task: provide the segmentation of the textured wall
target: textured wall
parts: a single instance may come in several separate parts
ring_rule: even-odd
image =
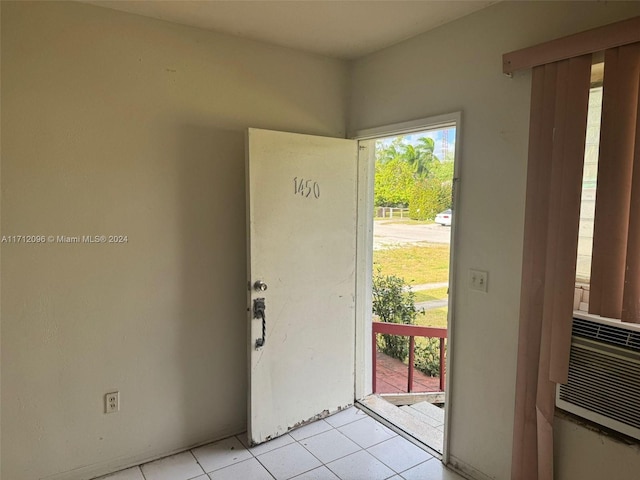
[[[2,244],[2,474],[6,480],[33,480],[43,478],[81,478],[246,429],[246,357],[244,129],[249,126],[344,137],[348,66],[341,62],[74,2],[2,2],[2,235],[128,235],[127,244]],[[103,394],[116,389],[121,392],[121,411],[115,415],[103,415]]]
[[[639,14],[640,4],[636,2],[503,2],[360,60],[352,66],[351,131],[462,110],[460,203],[457,207],[458,233],[452,354],[450,454],[472,468],[490,478],[509,479],[510,472],[521,266],[529,114],[530,72],[516,73],[512,80],[502,75],[502,54]],[[585,444],[584,460],[596,464],[605,463],[605,454],[562,426],[561,442],[569,442],[572,451]],[[471,267],[489,271],[487,294],[467,290],[469,272]],[[584,479],[566,457],[559,456],[561,479]],[[623,450],[619,458],[627,458],[640,466],[640,459],[634,452]],[[626,478],[623,473],[614,471],[607,478]],[[598,471],[585,468],[581,472]]]

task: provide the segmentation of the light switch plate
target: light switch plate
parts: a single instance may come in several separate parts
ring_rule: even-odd
[[[469,269],[469,289],[486,293],[488,290],[488,272],[474,269]]]

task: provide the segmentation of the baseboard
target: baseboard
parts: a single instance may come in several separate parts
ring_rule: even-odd
[[[488,476],[480,471],[469,465],[452,455],[449,455],[449,462],[446,466],[465,478],[469,480],[495,480],[495,478]]]
[[[148,451],[140,454],[112,459],[102,462],[76,468],[72,470],[43,477],[39,480],[89,480],[116,472],[142,464],[150,462],[186,451],[242,433],[247,429],[243,427],[242,429],[230,431],[210,439],[187,446],[177,448],[170,451]]]

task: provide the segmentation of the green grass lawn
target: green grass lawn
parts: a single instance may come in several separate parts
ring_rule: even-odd
[[[442,288],[428,290],[418,291],[414,293],[414,300],[416,303],[421,302],[444,299],[448,297],[448,287],[444,287]]]
[[[378,250],[373,252],[374,268],[374,276],[379,267],[383,275],[393,275],[404,278],[407,283],[414,285],[432,283],[447,282],[449,273],[449,246],[440,244],[427,244],[423,246],[413,246],[401,248]],[[416,324],[424,326],[440,327],[447,328],[447,307],[426,310],[423,314],[419,314],[416,320]],[[447,286],[437,289],[417,291],[414,298],[416,303],[447,298]]]
[[[383,275],[394,275],[404,278],[408,284],[419,284],[443,282],[448,281],[449,269],[449,246],[440,244],[427,244],[423,246],[416,246],[379,250],[373,251],[374,275],[379,267]]]
[[[438,327],[447,328],[447,317],[448,307],[442,307],[440,308],[426,310],[423,314],[419,314],[416,319],[416,324],[421,326],[434,327]]]

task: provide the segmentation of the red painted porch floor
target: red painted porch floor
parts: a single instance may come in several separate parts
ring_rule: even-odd
[[[377,357],[376,374],[376,393],[407,393],[408,369],[407,365],[398,360],[378,351],[376,357]],[[432,392],[439,392],[439,378],[428,376],[414,368],[413,393]]]

